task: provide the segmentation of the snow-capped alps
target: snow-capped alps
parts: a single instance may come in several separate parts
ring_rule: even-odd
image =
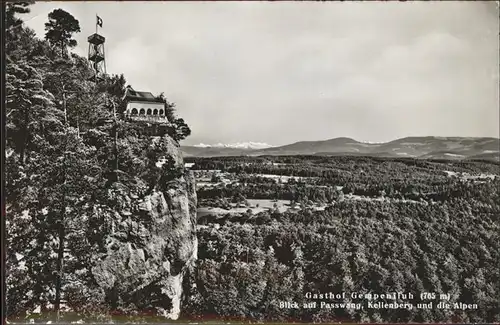
[[[205,144],[201,143],[197,145],[193,145],[196,147],[207,148],[213,147],[214,148],[225,148],[246,149],[263,149],[272,147],[272,146],[266,143],[252,142],[240,142],[242,143],[226,144],[219,143],[217,144]]]

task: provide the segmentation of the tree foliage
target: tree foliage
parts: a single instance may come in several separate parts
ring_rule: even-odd
[[[166,153],[165,137],[155,142],[143,133],[141,125],[121,120],[119,113],[115,124],[113,120],[113,103],[118,107],[123,107],[122,98],[126,81],[123,75],[108,76],[98,87],[88,80],[91,70],[88,60],[75,54],[67,55],[66,49],[77,45],[72,35],[80,31],[79,22],[70,14],[58,8],[50,13],[45,40],[37,39],[33,31],[23,26],[19,14],[30,12],[28,3],[7,3],[7,24],[13,28],[6,36],[7,61],[5,66],[6,78],[6,146],[5,151],[6,247],[7,318],[21,320],[31,316],[33,310],[40,310],[43,317],[53,320],[53,312],[60,312],[63,320],[76,313],[76,317],[96,320],[110,310],[90,270],[105,249],[104,237],[112,231],[109,220],[101,217],[97,211],[108,211],[110,215],[121,204],[123,187],[127,189],[127,195],[144,196],[159,182],[168,182],[183,173],[169,161],[161,168],[156,166],[159,157]],[[119,181],[112,177],[116,157],[120,173]]]
[[[74,33],[80,32],[80,27],[79,22],[74,16],[67,12],[62,9],[55,9],[48,15],[49,21],[45,25],[46,34],[45,35],[45,39],[49,41],[53,46],[57,46],[61,49],[62,53],[67,48],[72,48],[77,45],[77,41],[72,38]]]
[[[21,26],[24,21],[16,15],[29,13],[30,11],[29,5],[35,2],[33,1],[18,1],[14,2],[10,1],[5,3],[5,27],[9,34],[15,34],[16,32],[14,28]]]
[[[187,313],[193,315],[210,315],[218,319],[242,318],[248,321],[307,322],[498,322],[498,261],[499,255],[498,234],[500,230],[497,217],[500,212],[500,176],[498,162],[468,162],[430,161],[407,159],[383,159],[363,157],[297,157],[241,157],[191,158],[195,172],[200,178],[209,179],[213,175],[211,184],[199,188],[197,192],[200,206],[226,208],[231,198],[271,200],[277,198],[302,203],[301,208],[281,213],[273,209],[253,214],[246,213],[208,214],[198,218],[199,261],[196,276],[198,295],[190,304]],[[385,293],[390,292],[412,293],[414,306],[422,302],[419,295],[423,292],[448,293],[450,306],[457,302],[477,304],[478,308],[464,311],[456,308],[440,309],[435,307],[439,299],[433,301],[434,309],[335,309],[307,308],[293,309],[279,308],[279,301],[305,302],[305,292]],[[464,175],[455,177],[448,175],[451,171]],[[367,300],[349,300],[366,305]],[[317,203],[325,209],[312,209]]]

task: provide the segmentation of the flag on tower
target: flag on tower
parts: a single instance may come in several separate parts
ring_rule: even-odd
[[[100,17],[96,15],[97,19],[97,25],[102,28],[103,26],[103,21]]]

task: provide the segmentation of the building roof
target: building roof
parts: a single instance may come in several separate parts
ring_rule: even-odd
[[[124,98],[122,99],[129,101],[153,102],[159,103],[163,103],[164,102],[160,99],[156,98],[151,92],[136,91],[131,87],[130,86],[126,88]]]

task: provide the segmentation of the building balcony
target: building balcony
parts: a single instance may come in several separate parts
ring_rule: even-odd
[[[158,124],[170,124],[166,116],[162,115],[134,115],[128,114],[127,113],[126,118],[132,120],[130,121],[146,122]]]

